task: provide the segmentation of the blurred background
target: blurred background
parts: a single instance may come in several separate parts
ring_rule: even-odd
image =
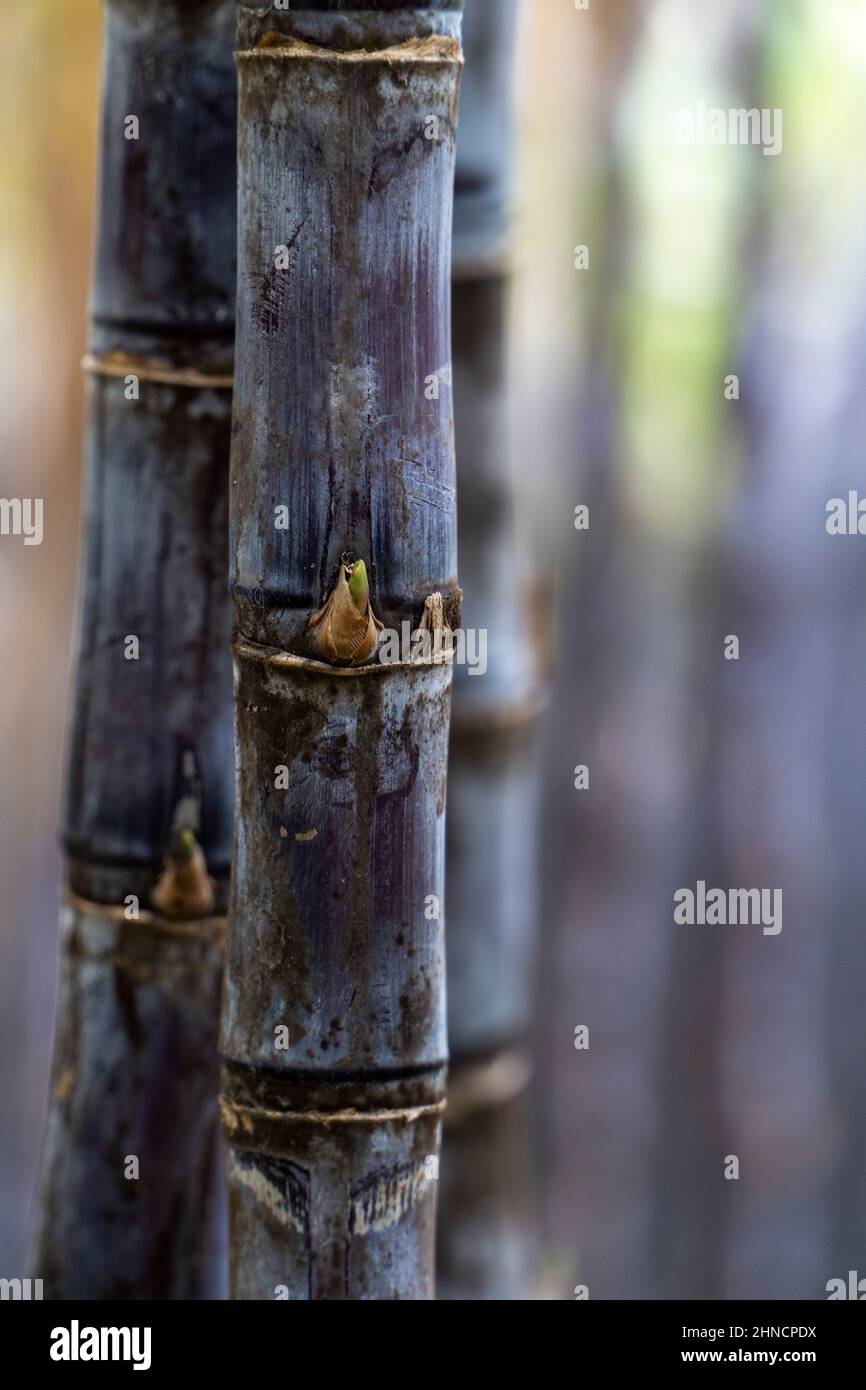
[[[827,1280],[866,1269],[866,858],[862,850],[866,775],[866,539],[826,534],[826,501],[866,485],[866,14],[859,0],[591,0],[528,0],[520,29],[516,268],[510,310],[511,435],[524,551],[541,605],[557,612],[543,745],[539,955],[533,1142],[540,1252],[533,1296],[571,1299],[578,1283],[594,1298],[824,1298]],[[44,544],[0,537],[0,1275],[21,1273],[29,1233],[52,1040],[60,863],[55,833],[79,556],[81,410],[100,80],[99,0],[0,0],[0,496],[45,498]],[[674,926],[673,892],[701,879],[714,886],[782,888],[784,928]],[[673,114],[696,105],[782,109],[783,152],[764,158],[759,146],[678,146]],[[740,637],[740,661],[724,660],[727,635]],[[576,765],[589,768],[589,790],[574,790]],[[725,1179],[726,1156],[740,1158],[740,1179]],[[573,527],[578,505],[589,507],[589,530]],[[575,1028],[589,1028],[589,1049],[575,1050]],[[739,399],[726,399],[725,379],[739,376]],[[588,268],[575,268],[575,247],[588,248]]]

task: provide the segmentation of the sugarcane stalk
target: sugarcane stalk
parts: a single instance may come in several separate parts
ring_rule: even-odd
[[[234,302],[235,178],[234,6],[227,0],[109,0],[106,4],[99,224],[88,371],[87,487],[79,648],[62,824],[66,861],[57,1024],[33,1266],[49,1298],[203,1297],[215,1287],[206,1257],[208,1192],[216,1149],[217,1034],[231,832],[231,716],[230,615],[225,571]]]
[[[509,195],[517,0],[468,0],[464,28],[465,58],[455,184],[453,271],[453,350],[461,566],[466,627],[487,630],[487,671],[456,668],[449,763],[448,882],[448,1004],[451,1077],[445,1124],[439,1240],[439,1297],[458,1300],[515,1299],[530,1297],[535,1250],[527,1098],[537,883],[537,728],[542,692],[528,594],[521,567],[508,423],[507,337],[512,224]]]
[[[231,477],[232,586],[235,608],[237,814],[222,1041],[222,1112],[228,1152],[232,1297],[240,1299],[428,1299],[433,1293],[436,1178],[446,1065],[443,928],[444,820],[451,662],[359,658],[343,641],[354,620],[344,601],[363,559],[367,578],[351,597],[361,618],[365,602],[389,632],[438,609],[452,629],[459,625],[452,408],[449,380],[451,197],[461,49],[456,5],[355,4],[347,16],[334,4],[285,13],[262,5],[241,6],[239,55],[239,239],[238,352]]]
[[[581,382],[559,425],[562,501],[587,505],[591,519],[589,531],[562,530],[562,601],[557,636],[558,668],[544,781],[541,1013],[539,1064],[545,1075],[545,1115],[538,1165],[544,1173],[543,1220],[551,1260],[547,1281],[550,1298],[572,1298],[578,1280],[593,1298],[642,1298],[657,1276],[652,1215],[654,1179],[644,1160],[658,1142],[658,1075],[655,1070],[658,1008],[669,960],[658,944],[666,929],[646,912],[647,883],[666,883],[675,833],[670,817],[673,793],[660,805],[654,776],[625,780],[617,751],[639,735],[643,746],[664,746],[681,715],[671,699],[672,635],[681,638],[669,592],[660,607],[647,579],[660,569],[657,541],[635,561],[640,533],[628,505],[628,431],[632,317],[624,311],[641,235],[622,116],[638,89],[645,8],[631,0],[591,8],[573,86],[594,93],[582,139],[582,192],[576,239],[591,247],[592,273],[578,276],[574,299],[586,307]],[[593,771],[589,796],[562,775],[564,746]],[[589,1029],[590,1052],[562,1041],[578,1023]],[[566,367],[551,395],[560,400],[572,395],[573,373]]]

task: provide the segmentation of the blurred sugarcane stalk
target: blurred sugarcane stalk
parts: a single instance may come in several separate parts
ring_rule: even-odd
[[[446,1061],[443,934],[444,819],[451,662],[369,660],[372,613],[391,630],[459,619],[451,394],[448,377],[451,198],[460,63],[459,6],[440,1],[407,9],[358,1],[346,15],[336,3],[286,12],[260,3],[241,6],[239,69],[239,253],[238,354],[232,463],[232,571],[235,606],[237,816],[222,1050],[222,1107],[229,1154],[231,1294],[240,1299],[424,1299],[432,1297],[437,1164]]]
[[[643,9],[638,0],[612,0],[585,13],[580,46],[573,55],[575,83],[588,109],[581,131],[581,193],[575,214],[573,240],[589,246],[591,271],[576,275],[575,301],[583,318],[583,355],[572,414],[560,431],[570,442],[560,457],[564,512],[583,503],[591,519],[588,530],[576,532],[568,522],[560,565],[563,595],[557,634],[559,665],[545,753],[542,880],[540,1067],[545,1076],[543,1141],[539,1161],[545,1175],[543,1220],[551,1295],[570,1298],[577,1280],[588,1285],[591,1297],[637,1297],[648,1281],[646,1132],[652,1124],[653,1048],[641,1042],[665,966],[653,925],[646,948],[637,927],[649,914],[635,911],[634,866],[621,855],[633,822],[640,851],[656,864],[668,833],[651,802],[635,816],[632,786],[618,787],[617,751],[627,743],[622,721],[631,701],[643,712],[652,689],[643,685],[641,622],[653,616],[647,578],[655,572],[654,556],[644,556],[632,575],[630,522],[623,512],[623,430],[629,416],[624,398],[629,322],[623,315],[634,252],[634,217],[621,127],[641,46]],[[592,791],[577,791],[571,776],[563,776],[564,748],[570,764],[588,767]],[[576,1025],[587,1028],[591,1050],[576,1052],[569,1034]],[[637,654],[624,674],[623,652]]]
[[[714,947],[692,948],[677,983],[700,1006],[705,1058],[698,1091],[692,1070],[672,1118],[691,1139],[668,1210],[680,1230],[709,1232],[711,1239],[681,1238],[671,1251],[668,1288],[695,1287],[708,1299],[825,1298],[828,1279],[857,1266],[864,1236],[862,998],[866,969],[862,927],[862,647],[849,649],[845,634],[863,627],[862,559],[826,531],[827,499],[846,495],[862,476],[864,346],[862,181],[841,178],[849,113],[863,99],[859,60],[848,57],[846,36],[826,30],[820,6],[747,10],[728,65],[737,76],[737,106],[783,111],[785,140],[782,159],[764,159],[759,149],[740,151],[750,194],[739,237],[746,292],[739,340],[729,356],[742,384],[742,399],[727,406],[726,434],[741,439],[743,456],[734,495],[719,527],[715,552],[715,604],[700,671],[708,734],[689,809],[691,821],[707,828],[692,848],[692,875],[726,887],[760,885],[780,890],[777,936],[752,927],[719,932]],[[739,1180],[712,1184],[722,1152],[739,1159]],[[738,635],[740,659],[728,663],[719,654],[725,634]],[[826,178],[830,201],[814,197],[817,180]],[[812,325],[821,322],[821,352],[816,354]],[[800,143],[790,132],[809,127],[810,140]],[[790,227],[798,227],[797,252],[792,255]],[[669,1047],[683,1049],[682,1028]]]
[[[465,59],[455,185],[453,268],[453,356],[459,495],[459,540],[466,626],[486,633],[487,671],[456,668],[450,749],[447,854],[449,1042],[451,1060],[439,1230],[439,1297],[458,1300],[519,1299],[531,1296],[535,1247],[529,1152],[527,1088],[531,1070],[526,1040],[531,1016],[537,881],[536,858],[537,751],[535,744],[541,680],[531,623],[528,587],[522,580],[507,414],[507,321],[511,222],[508,194],[512,147],[513,62],[519,0],[468,0],[464,25]]]
[[[100,214],[88,373],[87,489],[80,641],[63,824],[66,865],[57,1028],[33,1267],[51,1298],[195,1298],[212,1292],[206,1215],[216,1153],[217,1027],[231,826],[231,676],[225,567],[234,295],[235,187],[234,7],[230,0],[107,0],[105,25]]]
[[[679,282],[702,287],[699,296],[690,296],[692,347],[678,350],[693,376],[681,378],[679,390],[689,389],[689,412],[701,397],[700,425],[691,425],[690,448],[681,454],[683,475],[694,480],[694,458],[709,458],[714,476],[700,490],[706,529],[682,527],[668,553],[679,556],[675,588],[681,631],[689,644],[677,657],[678,684],[700,711],[700,738],[687,733],[696,716],[686,705],[677,724],[683,749],[679,818],[668,838],[676,851],[667,884],[750,885],[768,840],[760,819],[765,800],[762,763],[787,715],[788,699],[772,682],[759,677],[762,650],[771,670],[782,671],[776,637],[765,631],[757,643],[748,629],[755,610],[765,607],[767,526],[752,536],[748,525],[724,536],[721,478],[750,492],[752,466],[743,427],[759,404],[762,373],[743,361],[739,336],[748,322],[752,332],[761,315],[741,298],[757,263],[758,303],[767,292],[761,252],[775,162],[755,149],[741,148],[722,168],[698,150],[693,156],[712,207],[717,244],[676,262]],[[761,1078],[767,1061],[753,1025],[755,993],[785,998],[787,942],[780,952],[759,933],[757,946],[749,933],[694,933],[677,925],[672,939],[661,1011],[659,1136],[656,1149],[654,1257],[660,1297],[726,1298],[807,1297],[807,1269],[821,1248],[804,1209],[796,1220],[804,1248],[793,1261],[779,1230],[777,1200],[787,1180],[786,1132],[766,1176],[769,1221],[749,1205],[761,1170],[747,1151],[749,1129],[757,1116],[758,1149],[766,1146],[789,1089],[773,1085],[769,1104]],[[688,43],[701,93],[724,108],[750,109],[759,97],[771,8],[734,0],[716,15],[702,14]],[[766,1264],[752,1288],[726,1289],[726,1262],[752,1253],[767,1237],[779,1267],[774,1281]],[[743,751],[756,690],[771,690],[767,735]],[[791,1013],[791,1039],[809,1039],[809,1011],[805,995]],[[729,632],[743,641],[743,661],[728,663],[723,652]],[[730,1154],[743,1159],[743,1182],[720,1178]],[[657,0],[661,25],[685,11],[670,0]],[[805,1102],[811,1084],[810,1065],[801,1067],[795,1086]],[[642,327],[650,334],[663,306],[648,301]],[[736,371],[744,399],[723,392],[728,373]],[[796,974],[813,985],[812,965],[797,961]],[[798,675],[793,704],[807,691],[803,675]],[[669,399],[676,401],[677,364],[673,363]],[[748,1232],[744,1241],[735,1230],[745,1211]],[[785,821],[779,806],[771,817],[775,830]],[[777,370],[782,354],[774,343],[770,359]],[[745,843],[738,856],[734,843],[743,830]],[[740,581],[749,599],[737,601]],[[726,822],[730,806],[737,832]],[[805,844],[795,857],[805,864]],[[726,1090],[732,1070],[737,1084]]]

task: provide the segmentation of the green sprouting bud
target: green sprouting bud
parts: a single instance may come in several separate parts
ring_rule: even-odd
[[[177,863],[188,863],[194,856],[197,846],[197,840],[192,830],[186,828],[179,831],[176,838],[176,844],[174,857]]]
[[[191,920],[212,914],[215,901],[215,886],[207,871],[205,856],[193,831],[187,827],[173,833],[171,854],[165,860],[165,870],[151,891],[151,904],[157,913],[169,919]]]
[[[351,568],[346,564],[340,564],[337,582],[325,604],[308,619],[308,627],[319,652],[327,662],[334,664],[349,663],[356,665],[366,661],[375,650],[382,625],[372,612],[366,566],[360,559]]]
[[[349,589],[355,605],[359,612],[364,614],[369,600],[369,587],[366,566],[364,560],[358,560],[352,567],[349,580]]]

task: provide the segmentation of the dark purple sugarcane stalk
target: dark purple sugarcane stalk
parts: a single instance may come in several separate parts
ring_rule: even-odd
[[[239,72],[239,239],[238,350],[232,461],[232,583],[235,606],[237,813],[227,975],[222,1028],[222,1107],[228,1154],[232,1296],[241,1299],[426,1299],[433,1296],[436,1181],[446,1065],[443,920],[444,826],[451,663],[426,660],[383,663],[374,652],[340,664],[327,626],[366,566],[370,583],[357,611],[398,632],[432,609],[455,629],[459,621],[450,347],[451,198],[460,64],[458,5],[355,4],[348,15],[339,6],[241,6]]]
[[[57,1027],[33,1269],[49,1297],[97,1299],[205,1297],[213,1288],[206,1257],[208,1191],[215,1155],[218,1015],[229,867],[232,788],[230,622],[225,566],[235,283],[235,11],[231,0],[108,0],[106,10],[99,225],[88,359],[87,483],[80,636],[62,824],[66,860]]]
[[[528,592],[521,592],[519,536],[508,424],[507,323],[512,231],[510,197],[517,0],[468,0],[464,24],[465,58],[455,184],[453,271],[453,354],[459,503],[459,536],[465,626],[487,632],[487,670],[456,667],[450,750],[447,872],[449,1037],[452,1069],[445,1126],[439,1235],[439,1297],[458,1300],[521,1299],[531,1295],[535,1238],[530,1183],[527,1089],[531,1073],[526,1043],[532,1012],[533,953],[537,921],[537,750],[535,746],[541,683],[532,637]]]

